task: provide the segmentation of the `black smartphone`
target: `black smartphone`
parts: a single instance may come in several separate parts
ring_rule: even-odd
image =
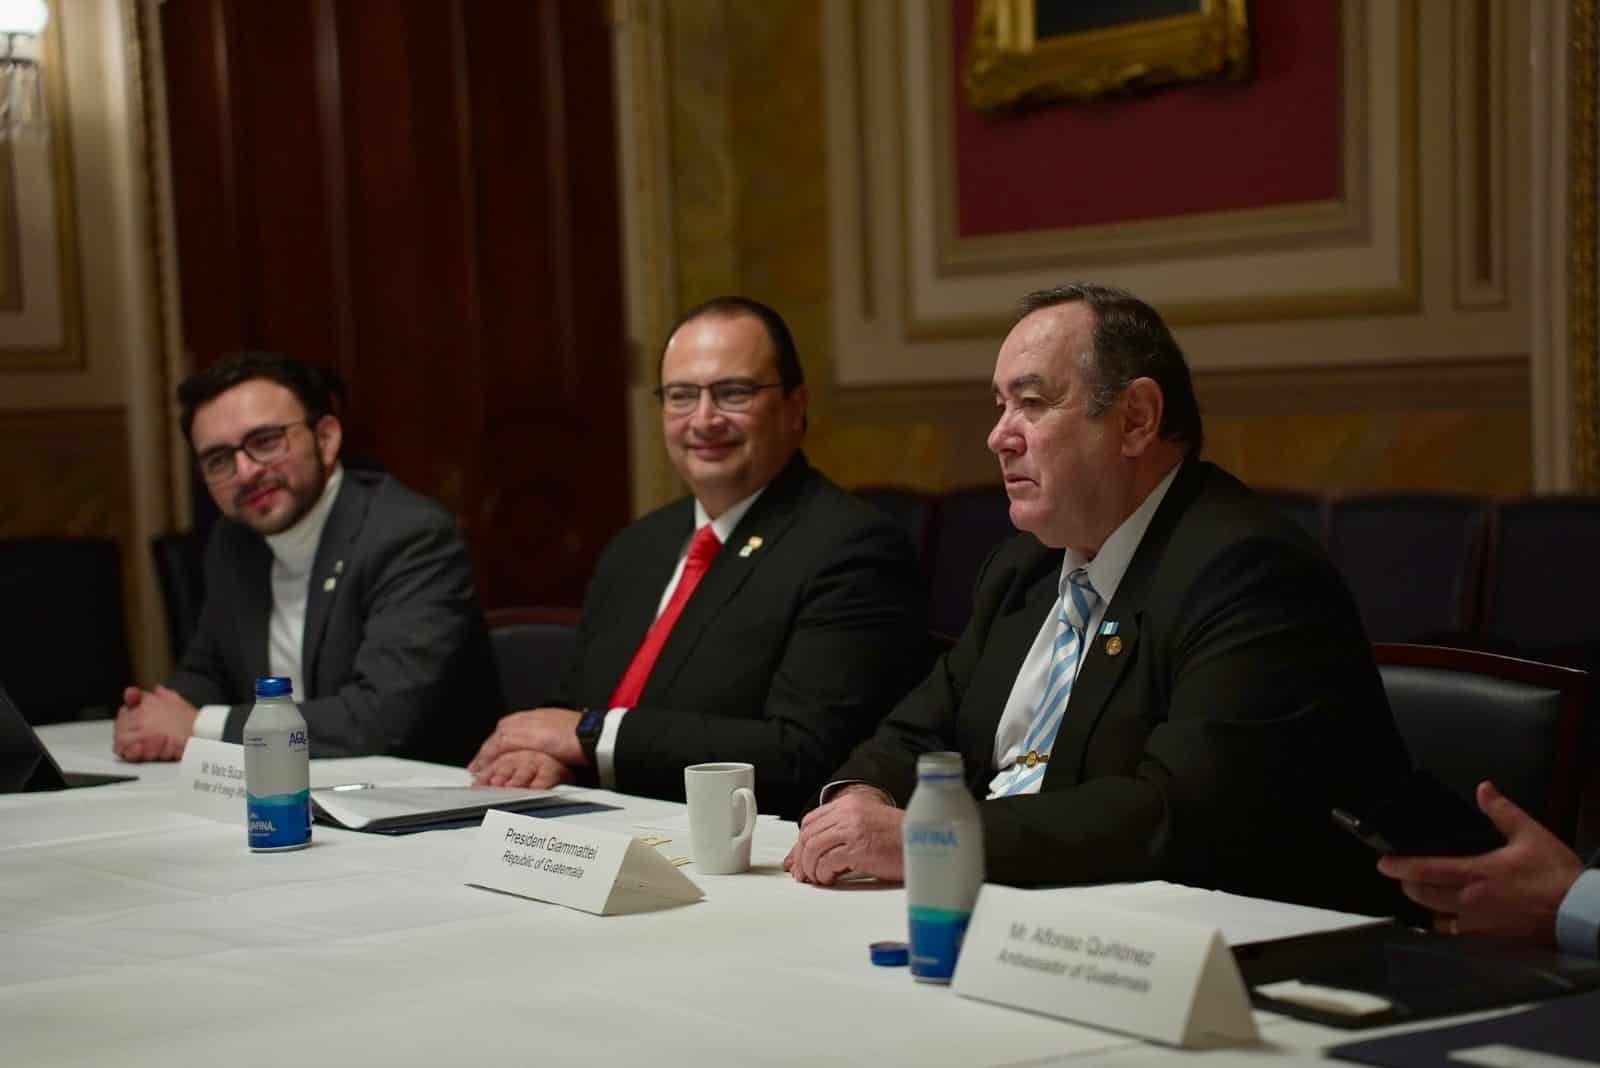
[[[1337,808],[1331,811],[1334,821],[1380,853],[1410,856],[1469,856],[1491,851],[1506,844],[1503,835],[1481,811],[1423,770],[1414,771],[1395,794],[1360,815]]]

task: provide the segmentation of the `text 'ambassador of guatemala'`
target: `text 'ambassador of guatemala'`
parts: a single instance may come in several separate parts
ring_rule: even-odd
[[[999,460],[1018,536],[995,552],[979,576],[972,619],[956,646],[837,771],[821,806],[808,814],[787,865],[797,879],[827,884],[848,871],[901,879],[900,809],[913,790],[917,753],[950,748],[963,754],[968,788],[980,799],[989,880],[1025,884],[1161,879],[1261,896],[1368,911],[1392,911],[1402,899],[1378,880],[1363,847],[1334,828],[1329,809],[1382,797],[1408,765],[1354,602],[1320,547],[1264,500],[1221,469],[1200,460],[1202,424],[1184,356],[1156,311],[1127,293],[1078,284],[1032,294],[998,354],[993,383],[997,419],[987,443]]]

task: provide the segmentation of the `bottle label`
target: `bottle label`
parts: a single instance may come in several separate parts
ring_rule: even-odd
[[[303,845],[311,838],[309,789],[297,792],[260,797],[247,793],[248,834],[249,846],[253,849],[274,849]]]
[[[912,905],[909,909],[910,969],[913,976],[921,980],[948,982],[953,974],[958,954],[971,916],[971,912]]]

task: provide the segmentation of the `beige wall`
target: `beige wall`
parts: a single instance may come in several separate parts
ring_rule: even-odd
[[[1508,495],[1561,484],[1558,477],[1535,479],[1534,371],[1566,381],[1564,340],[1550,303],[1538,286],[1565,275],[1565,253],[1533,238],[1537,211],[1555,215],[1567,178],[1529,163],[1550,153],[1539,140],[1566,136],[1560,88],[1541,98],[1521,57],[1568,14],[1559,0],[1536,3],[1527,23],[1512,4],[1502,52],[1476,57],[1438,45],[1456,34],[1468,2],[1407,8],[1424,47],[1414,49],[1417,122],[1396,121],[1396,143],[1387,150],[1375,141],[1370,164],[1403,179],[1407,159],[1417,159],[1415,294],[1408,311],[1179,324],[1206,414],[1210,456],[1253,483],[1338,491],[1401,487]],[[648,290],[657,312],[635,317],[639,386],[653,385],[654,357],[667,312],[726,291],[747,293],[778,306],[796,331],[815,398],[808,452],[846,485],[903,484],[934,491],[993,478],[993,463],[983,445],[990,409],[986,380],[1001,334],[941,340],[936,351],[891,323],[878,334],[840,329],[842,283],[860,282],[855,232],[838,224],[872,208],[869,193],[847,190],[843,208],[838,172],[840,78],[852,77],[838,55],[839,23],[918,16],[918,3],[862,5],[846,0],[781,0],[755,5],[726,0],[626,0],[620,30],[622,138],[664,121],[655,156],[637,147],[629,170],[631,299]],[[1501,72],[1474,134],[1495,139],[1502,175],[1494,189],[1463,190],[1453,168],[1452,123],[1462,65],[1471,60]],[[649,507],[680,491],[653,444],[660,434],[650,407],[639,404],[636,507]],[[1501,242],[1488,291],[1460,274],[1466,226],[1490,226]],[[940,370],[934,382],[899,381],[921,352]],[[855,384],[863,368],[890,367],[882,383]],[[1381,30],[1388,2],[1364,10]],[[1374,71],[1375,92],[1402,79]],[[880,70],[876,56],[862,55],[861,69]]]
[[[145,145],[143,54],[137,43],[141,22],[133,0],[77,0],[52,5],[45,57],[53,130],[47,142],[14,146],[18,217],[26,224],[3,238],[21,263],[24,282],[21,307],[0,310],[0,537],[57,536],[111,537],[122,543],[131,650],[139,677],[151,682],[165,672],[168,656],[159,598],[149,565],[148,538],[173,524],[164,375],[159,342],[152,199]]]

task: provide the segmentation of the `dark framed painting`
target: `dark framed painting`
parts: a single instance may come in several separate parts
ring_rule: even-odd
[[[977,0],[972,53],[966,76],[968,100],[978,110],[1008,109],[1053,100],[1080,100],[1174,82],[1245,79],[1250,72],[1250,45],[1247,0]]]

